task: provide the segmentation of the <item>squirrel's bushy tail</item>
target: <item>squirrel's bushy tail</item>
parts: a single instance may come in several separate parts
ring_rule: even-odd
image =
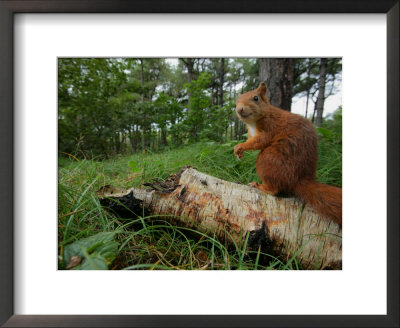
[[[330,217],[333,221],[337,223],[341,226],[342,224],[342,189],[313,181],[308,180],[304,180],[299,183],[294,190],[297,195],[304,201],[316,210],[319,214]]]

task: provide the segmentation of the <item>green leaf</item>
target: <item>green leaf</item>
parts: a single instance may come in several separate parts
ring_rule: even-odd
[[[73,266],[73,268],[70,264],[70,268],[76,270],[106,270],[115,258],[117,253],[118,243],[113,240],[116,232],[102,232],[95,235],[74,242],[66,246],[65,245],[63,256],[64,266],[67,267],[71,259],[76,259],[78,256],[81,260],[80,264]]]
[[[73,268],[75,270],[107,270],[108,268],[107,262],[106,262],[105,258],[100,255],[96,253],[95,253],[91,255],[85,255],[85,260],[79,265]]]

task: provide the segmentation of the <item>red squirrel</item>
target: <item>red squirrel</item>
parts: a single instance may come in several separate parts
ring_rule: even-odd
[[[248,133],[248,138],[246,142],[235,145],[234,152],[238,159],[242,158],[244,150],[260,150],[256,163],[256,171],[263,184],[253,182],[249,184],[271,195],[277,195],[281,193],[296,195],[316,210],[319,214],[330,218],[341,226],[342,222],[342,189],[317,182],[316,177],[318,154],[318,147],[317,136],[313,124],[308,120],[302,117],[271,105],[266,96],[266,83],[261,82],[258,88],[238,96],[236,104],[236,112],[239,118],[247,125]]]

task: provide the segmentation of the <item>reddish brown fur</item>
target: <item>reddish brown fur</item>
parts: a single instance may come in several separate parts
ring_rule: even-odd
[[[258,88],[239,96],[236,103],[236,110],[239,118],[248,125],[249,137],[247,141],[235,146],[234,153],[240,160],[245,150],[260,150],[256,163],[257,174],[264,184],[252,183],[252,185],[268,193],[275,195],[279,193],[293,193],[297,195],[321,214],[330,217],[341,226],[342,220],[342,189],[316,182],[316,174],[318,155],[317,137],[312,123],[300,116],[280,109],[271,105],[266,97],[266,85],[262,82]],[[255,126],[255,136],[250,135],[253,130]],[[258,100],[254,100],[254,96],[258,96]]]

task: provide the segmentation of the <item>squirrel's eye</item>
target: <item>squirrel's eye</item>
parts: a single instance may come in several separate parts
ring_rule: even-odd
[[[253,99],[254,101],[258,101],[258,96],[254,96]]]

